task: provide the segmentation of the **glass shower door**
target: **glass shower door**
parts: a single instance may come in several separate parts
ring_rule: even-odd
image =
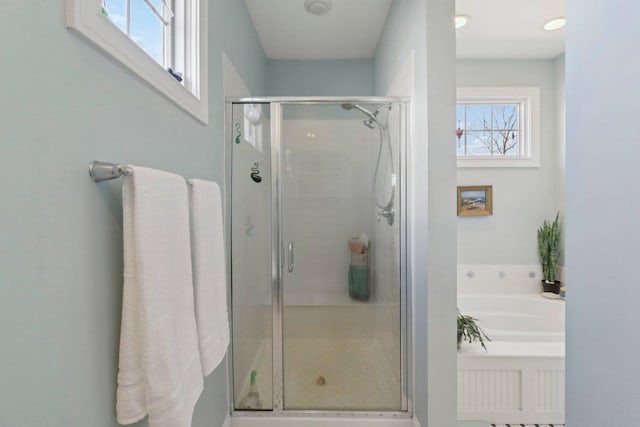
[[[356,106],[352,104],[284,104],[282,112],[282,141],[280,149],[280,201],[282,256],[283,407],[287,410],[365,411],[398,411],[403,409],[401,336],[400,217],[400,106],[388,104]]]
[[[232,125],[230,193],[231,214],[229,220],[231,224],[232,323],[232,336],[234,409],[239,410],[269,410],[273,409],[272,388],[273,311],[272,306],[272,207],[271,160],[269,104],[232,104]]]

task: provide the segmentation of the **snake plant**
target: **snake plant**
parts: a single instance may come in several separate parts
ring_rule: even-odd
[[[559,216],[559,212],[558,212],[553,223],[549,223],[546,219],[538,230],[537,234],[540,257],[542,263],[543,275],[546,282],[551,283],[555,283],[557,269],[560,252],[560,239]]]

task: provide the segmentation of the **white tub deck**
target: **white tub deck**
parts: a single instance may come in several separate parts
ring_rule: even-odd
[[[481,319],[480,324],[493,341],[486,342],[487,352],[477,343],[463,343],[458,353],[458,420],[487,420],[494,424],[564,424],[565,376],[564,302],[546,299],[538,295],[468,295],[459,296],[459,304],[461,312]]]

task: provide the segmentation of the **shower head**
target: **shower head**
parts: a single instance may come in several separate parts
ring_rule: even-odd
[[[379,111],[378,110],[375,114],[357,104],[349,103],[345,103],[341,104],[342,109],[349,111],[355,109],[359,110],[367,116],[368,116],[369,120],[373,120],[375,121],[376,116]]]

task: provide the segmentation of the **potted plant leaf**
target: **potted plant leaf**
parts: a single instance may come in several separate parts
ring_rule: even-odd
[[[546,219],[538,230],[537,234],[539,251],[544,279],[542,281],[543,291],[558,294],[560,291],[561,283],[556,278],[559,258],[560,256],[560,239],[559,216],[558,212],[553,223],[549,223]]]
[[[470,316],[461,314],[458,309],[457,322],[457,348],[460,349],[462,341],[467,341],[471,343],[479,341],[482,347],[487,351],[484,340],[491,341],[487,335],[476,323],[477,319]]]

